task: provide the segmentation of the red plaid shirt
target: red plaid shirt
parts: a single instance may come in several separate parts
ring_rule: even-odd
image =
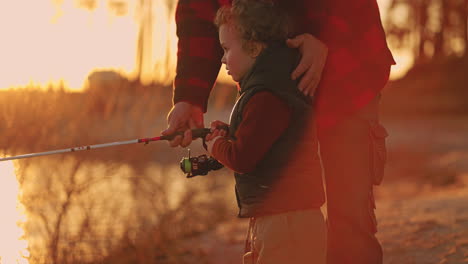
[[[317,108],[319,127],[327,127],[333,125],[341,119],[363,107],[378,94],[385,84],[386,80],[385,69],[395,63],[387,45],[376,0],[277,0],[279,4],[284,6],[293,16],[297,33],[310,33],[322,40],[330,48],[327,61],[317,93]],[[217,9],[222,5],[229,4],[232,0],[179,0],[176,13],[177,33],[179,38],[177,72],[174,84],[174,103],[185,101],[198,105],[206,112],[208,97],[217,77],[221,64],[222,50],[219,43],[217,30],[213,22]]]

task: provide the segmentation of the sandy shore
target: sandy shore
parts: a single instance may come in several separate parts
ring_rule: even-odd
[[[377,214],[379,225],[378,237],[382,244],[384,251],[384,264],[455,264],[468,263],[468,186],[457,186],[438,190],[424,190],[420,194],[409,197],[403,192],[401,196],[397,195],[392,198],[384,197],[377,201]],[[234,219],[221,225],[214,230],[191,240],[194,251],[208,259],[208,263],[219,264],[240,264],[244,241],[244,236],[247,229],[247,220]],[[398,195],[398,188],[404,185],[408,188],[407,183],[399,183],[380,188],[387,190],[379,193],[391,192]]]

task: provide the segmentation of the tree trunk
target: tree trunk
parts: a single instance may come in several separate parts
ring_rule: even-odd
[[[152,66],[147,63],[151,64],[152,58],[152,35],[153,31],[152,18],[152,0],[140,0],[139,5],[139,15],[140,17],[139,22],[140,22],[138,35],[137,50],[136,63],[138,80],[141,82],[144,78],[143,77],[148,67],[152,68]]]
[[[464,0],[464,2],[462,5],[462,25],[464,45],[464,57],[467,58],[468,58],[468,0]]]
[[[414,13],[414,20],[416,36],[417,40],[416,47],[416,52],[415,59],[417,63],[424,63],[428,60],[428,56],[425,50],[425,45],[428,40],[428,37],[426,33],[427,29],[428,13],[428,4],[426,0],[418,1],[411,2],[412,9]]]
[[[449,31],[452,29],[448,28],[448,19],[451,11],[450,6],[447,0],[442,0],[441,2],[440,19],[440,30],[436,33],[434,41],[434,58],[438,59],[444,56],[445,52],[444,51],[444,44],[446,39],[444,33],[444,31]]]

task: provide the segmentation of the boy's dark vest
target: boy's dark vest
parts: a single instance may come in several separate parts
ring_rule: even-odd
[[[245,106],[252,96],[261,91],[268,91],[285,101],[292,111],[291,121],[288,127],[265,155],[252,172],[243,174],[235,172],[236,186],[236,193],[239,209],[239,217],[247,217],[265,215],[320,207],[324,201],[324,195],[322,182],[315,124],[312,117],[312,106],[309,99],[298,90],[296,81],[291,80],[290,75],[297,65],[299,60],[299,53],[283,44],[275,43],[268,46],[258,57],[252,68],[246,75],[240,83],[240,96],[233,109],[230,120],[230,137],[235,141],[235,134],[242,120],[242,114]],[[274,122],[275,116],[264,116]]]

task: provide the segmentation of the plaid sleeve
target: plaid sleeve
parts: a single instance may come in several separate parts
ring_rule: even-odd
[[[208,97],[218,75],[221,64],[222,50],[219,44],[218,33],[213,21],[215,15],[217,10],[220,6],[220,2],[216,0],[179,0],[176,12],[176,18],[178,42],[177,64],[176,75],[174,83],[174,95],[173,100],[174,104],[182,101],[186,101],[199,106],[206,112]]]

